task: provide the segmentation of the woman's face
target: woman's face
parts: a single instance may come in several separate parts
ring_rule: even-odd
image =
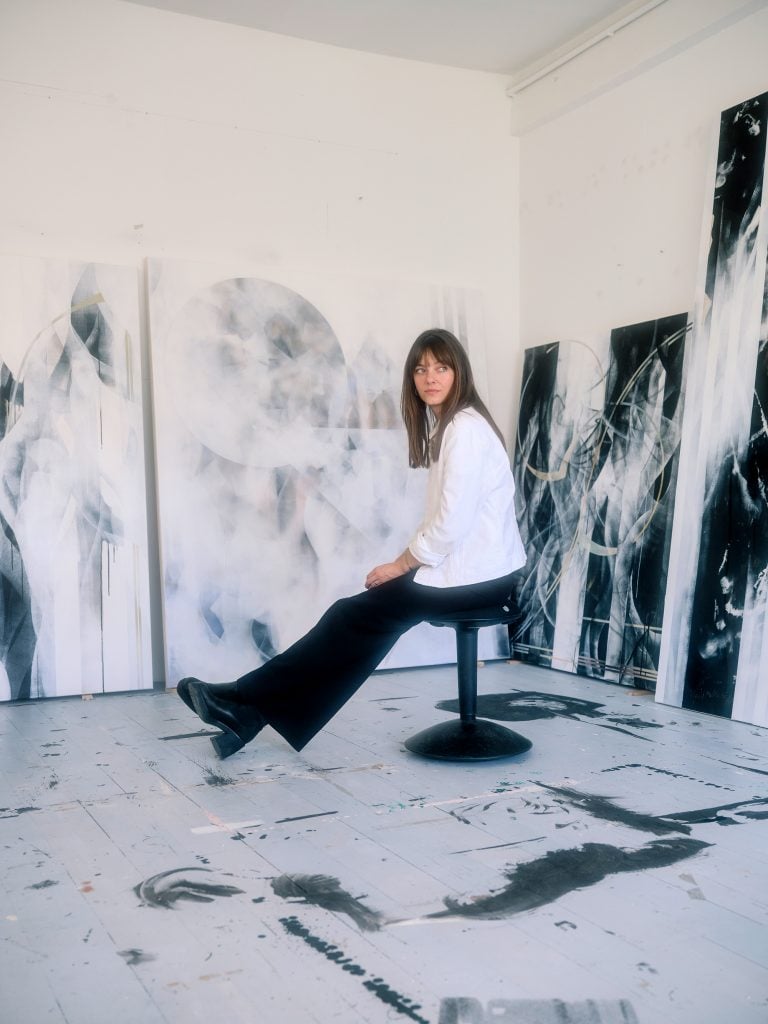
[[[414,370],[414,382],[418,395],[433,412],[439,417],[443,405],[449,396],[453,388],[455,375],[453,369],[449,366],[436,360],[431,351],[426,351],[417,364]]]

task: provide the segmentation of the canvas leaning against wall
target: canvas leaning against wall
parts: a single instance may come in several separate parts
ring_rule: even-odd
[[[149,624],[145,487],[138,318],[138,278],[134,269],[86,263],[0,256],[0,470],[3,480],[0,507],[0,700],[15,700],[152,687]]]
[[[198,264],[157,260],[148,263],[165,629],[168,685],[189,674],[215,681],[237,677],[283,650],[307,631],[334,600],[361,591],[369,569],[400,554],[421,518],[426,472],[408,469],[406,438],[399,411],[402,365],[413,339],[428,326],[445,326],[465,341],[482,388],[485,376],[481,296],[465,290],[286,272],[279,279]],[[422,625],[405,634],[382,667],[436,664],[455,660],[453,632]],[[480,639],[484,657],[508,655],[505,631],[496,628]]]
[[[712,206],[705,211],[705,231],[681,454],[678,500],[686,515],[676,523],[672,542],[658,701],[768,726],[768,287],[766,276],[768,245],[768,193],[766,189],[766,133],[768,129],[768,92],[722,112]]]
[[[688,318],[686,313],[612,330],[609,345],[599,348],[572,341],[539,346],[525,351],[515,466],[519,520],[529,559],[522,574],[519,598],[524,620],[512,637],[513,654],[533,663],[630,685],[653,687],[657,676],[668,554],[672,528],[683,400],[683,386]]]

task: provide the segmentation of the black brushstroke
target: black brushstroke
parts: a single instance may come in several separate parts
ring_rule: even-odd
[[[378,931],[385,922],[383,915],[371,909],[342,888],[338,879],[326,875],[284,874],[272,880],[271,887],[276,896],[286,899],[300,899],[304,904],[316,906],[332,912],[347,914],[364,931]]]
[[[687,708],[728,717],[732,715],[745,609],[765,595],[768,564],[768,440],[765,423],[768,406],[768,357],[765,334],[754,338],[757,361],[749,439],[739,451],[740,439],[727,439],[726,458],[710,459],[705,481],[706,498],[701,518],[699,556],[690,615],[690,629],[682,703]],[[734,255],[742,248],[746,267],[759,241],[759,211],[763,201],[768,115],[768,92],[724,111],[721,118],[717,176],[713,205],[712,233],[707,265],[705,290],[708,301],[704,319],[704,330],[711,324],[713,304],[731,305],[730,318],[735,321],[741,312],[736,298],[718,298],[718,281],[730,282]],[[755,282],[763,291],[763,333],[766,326],[766,293],[768,281]],[[753,301],[749,289],[741,302]]]
[[[59,884],[58,882],[50,879],[45,879],[45,880],[35,883],[25,887],[26,889],[35,890],[40,890],[55,886]]]
[[[628,763],[628,764],[612,766],[601,770],[602,773],[610,773],[628,769],[643,769],[654,774],[658,774],[677,779],[684,779],[695,782],[706,787],[733,791],[733,787],[721,785],[710,781],[706,781],[683,773],[676,772],[651,765],[639,763]],[[768,772],[762,774],[768,775]]]
[[[768,776],[768,771],[749,767],[742,764],[738,764],[730,762],[720,761],[720,763],[728,765],[742,770],[748,772],[765,776]]]
[[[234,784],[235,780],[231,777],[220,774],[207,766],[205,769],[205,781],[209,786],[220,787]]]
[[[273,643],[271,630],[267,624],[256,619],[252,619],[250,626],[251,639],[254,645],[266,662],[270,660],[278,653]]]
[[[605,717],[604,704],[566,695],[555,695],[534,691],[513,691],[490,694],[478,694],[478,715],[482,717],[502,721],[516,722],[561,717],[577,720],[583,718],[596,719]],[[435,708],[458,713],[458,699],[439,701]]]
[[[683,407],[683,375],[685,340],[689,329],[687,312],[614,330],[611,335],[610,360],[604,383],[596,366],[594,388],[604,387],[604,406],[597,408],[585,393],[581,413],[573,418],[563,394],[558,392],[558,363],[566,358],[563,342],[525,350],[515,468],[519,522],[529,558],[516,598],[524,617],[522,624],[510,629],[511,651],[525,661],[551,668],[561,579],[583,537],[585,501],[592,543],[607,550],[592,549],[588,558],[579,649],[573,654],[573,670],[586,675],[614,677],[620,683],[652,688],[657,674]],[[626,489],[622,483],[639,475],[639,486]],[[589,358],[578,348],[577,358]]]
[[[747,816],[747,812],[742,812],[741,808],[756,806],[768,806],[768,798],[756,798],[687,811],[678,811],[657,815],[649,815],[620,808],[609,798],[603,796],[583,793],[568,788],[549,786],[539,782],[540,787],[554,793],[563,801],[581,809],[599,819],[624,825],[628,827],[661,835],[671,832],[690,834],[690,825],[712,823],[723,825],[741,824],[736,819],[725,814],[731,810],[741,817]]]
[[[640,740],[648,740],[648,737],[640,736],[622,726],[629,725],[638,729],[664,728],[661,724],[649,722],[635,717],[609,715],[603,711],[604,704],[564,695],[555,695],[532,691],[520,691],[491,694],[480,694],[477,698],[477,713],[480,717],[503,721],[525,721],[561,717],[577,721],[582,719],[599,720],[600,727],[621,733]],[[459,713],[459,704],[457,698],[438,702],[435,706],[439,709]]]
[[[768,798],[754,798],[749,800],[739,801],[691,811],[673,812],[660,816],[667,820],[695,824],[715,823],[721,825],[729,825],[740,824],[733,818],[728,816],[724,812],[732,811],[740,817],[752,817],[751,812],[745,812],[740,809],[755,806],[768,806]]]
[[[125,959],[126,962],[130,967],[141,963],[154,961],[156,958],[154,954],[147,953],[140,949],[134,948],[118,951],[118,955]]]
[[[114,368],[115,362],[115,347],[114,336],[107,318],[102,309],[103,297],[99,292],[95,272],[93,266],[88,266],[83,272],[73,293],[70,320],[72,333],[97,364],[99,378],[105,384],[114,386],[116,379]]]
[[[495,844],[462,850],[456,851],[451,851],[452,855],[456,855],[483,851],[493,849],[505,848],[544,840],[546,836],[540,836],[522,840],[514,841],[506,843]]]
[[[13,818],[25,813],[41,810],[36,806],[24,806],[13,809],[11,808],[0,808],[0,818]],[[12,811],[8,814],[2,812],[6,811]]]
[[[514,633],[515,652],[532,663],[550,667],[554,637],[558,590],[552,583],[562,570],[563,558],[560,538],[578,521],[559,500],[559,489],[548,481],[543,481],[525,469],[525,462],[542,472],[556,472],[564,455],[563,451],[552,451],[552,426],[562,413],[561,399],[555,392],[559,345],[554,343],[525,350],[515,470],[519,524],[532,569],[525,578],[517,597],[517,605],[526,615],[524,622]],[[566,447],[571,438],[564,439]]]
[[[8,677],[11,700],[26,700],[31,698],[32,667],[37,638],[32,615],[30,586],[18,541],[14,531],[4,515],[0,512],[0,660]],[[6,491],[9,485],[7,479],[4,484]]]
[[[365,976],[367,972],[361,967],[345,956],[339,948],[319,938],[306,929],[296,917],[281,918],[280,922],[286,931],[290,934],[303,939],[309,946],[322,954],[329,960],[341,966],[342,970],[356,976]]]
[[[219,730],[199,730],[192,733],[175,734],[171,735],[158,737],[159,740],[168,741],[182,739],[205,737],[210,736],[214,736],[219,734]]]
[[[281,924],[288,933],[303,940],[311,948],[320,953],[328,960],[339,965],[345,971],[357,977],[365,977],[370,973],[346,956],[342,950],[312,934],[296,917],[280,918]],[[430,1024],[427,1020],[416,1012],[421,1009],[421,1005],[402,995],[390,987],[379,977],[374,977],[363,982],[365,988],[391,1008],[420,1024]]]
[[[549,786],[540,783],[541,788],[555,794],[564,801],[586,812],[596,818],[657,835],[664,835],[672,833],[690,834],[690,829],[684,825],[658,816],[628,810],[617,805],[610,798],[599,795],[582,793],[568,788]]]
[[[10,700],[26,700],[31,698],[31,674],[37,638],[32,615],[30,586],[19,543],[10,521],[0,512],[0,660],[8,676]],[[23,409],[24,397],[23,382],[19,381],[4,363],[0,363],[0,439],[3,443],[4,467],[2,486],[5,498],[4,505],[15,514],[20,506],[22,477],[28,467],[21,444],[14,446],[13,439],[5,439]]]
[[[712,844],[686,838],[657,839],[634,851],[599,843],[587,843],[578,848],[550,851],[541,858],[509,868],[504,873],[509,883],[500,890],[462,902],[449,897],[444,900],[446,910],[430,914],[426,918],[439,918],[454,916],[482,919],[499,919],[547,905],[569,893],[595,885],[610,875],[647,870],[668,866],[693,856]]]
[[[326,812],[321,812],[275,820],[275,824],[287,823],[305,820],[320,817],[330,816],[338,814],[338,811],[330,811]]]
[[[157,908],[172,909],[179,900],[210,903],[217,897],[228,897],[244,893],[242,889],[227,885],[203,883],[180,878],[171,880],[172,876],[181,875],[187,872],[207,872],[208,868],[194,867],[176,868],[154,875],[135,886],[134,891],[144,905]]]
[[[578,674],[602,677],[617,666],[607,658],[609,634],[620,619],[621,641],[618,682],[646,685],[657,675],[673,515],[680,423],[682,415],[683,363],[687,313],[614,329],[611,333],[609,366],[603,410],[587,486],[588,507],[594,525],[591,540],[602,547],[618,550],[612,556],[590,552],[585,585]],[[606,470],[610,485],[620,490],[629,473],[653,465],[652,452],[662,459],[658,475],[645,481],[647,489],[632,506],[602,496],[599,507],[596,496],[601,473]]]

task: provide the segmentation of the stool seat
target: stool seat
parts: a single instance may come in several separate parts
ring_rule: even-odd
[[[521,615],[510,598],[501,605],[470,609],[429,618],[430,625],[452,627],[456,634],[459,701],[460,717],[425,729],[405,741],[406,749],[422,756],[439,760],[470,761],[492,760],[518,755],[530,749],[532,741],[506,727],[476,716],[477,696],[477,636],[479,628],[515,623]]]

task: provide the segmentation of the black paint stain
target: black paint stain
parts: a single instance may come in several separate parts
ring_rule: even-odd
[[[205,781],[210,786],[220,787],[234,784],[235,780],[233,778],[218,773],[209,767],[205,767]]]
[[[327,812],[322,812],[276,820],[275,824],[287,823],[325,816],[336,815],[339,811],[331,811]]]
[[[387,1005],[399,1012],[422,1024],[428,1024],[423,1017],[414,1012],[421,1009],[421,1005],[402,995],[388,986],[381,978],[376,977],[371,980],[364,981],[363,986]]]
[[[660,723],[650,722],[641,719],[636,716],[613,716],[608,720],[621,725],[625,725],[632,728],[643,729],[661,728],[663,727]]]
[[[670,865],[693,856],[712,844],[685,838],[659,839],[633,851],[605,844],[587,843],[578,848],[551,851],[537,860],[512,867],[504,873],[509,882],[503,889],[477,897],[466,903],[450,898],[444,900],[446,910],[426,915],[426,920],[454,916],[485,919],[498,919],[546,905],[571,892],[595,885],[609,875],[646,870]]]
[[[742,824],[739,821],[723,812],[733,811],[738,817],[754,818],[756,812],[749,812],[741,809],[753,806],[768,806],[768,798],[754,798],[749,800],[739,801],[686,812],[674,812],[661,816],[666,819],[693,824],[703,824],[714,823],[724,826]]]
[[[535,691],[520,691],[491,694],[479,694],[477,698],[477,716],[498,721],[513,722],[527,721],[560,717],[577,721],[584,719],[593,720],[601,727],[647,741],[649,737],[639,736],[623,726],[630,726],[635,729],[649,729],[664,728],[660,723],[648,722],[637,717],[611,716],[604,711],[604,704],[570,696],[548,694]],[[435,708],[455,713],[459,712],[458,699],[439,701]]]
[[[118,951],[118,955],[124,958],[126,962],[130,967],[141,963],[155,960],[155,955],[147,953],[140,949],[133,948],[125,950]]]
[[[748,807],[768,805],[768,798],[757,798],[688,811],[671,812],[659,815],[648,815],[620,808],[609,798],[603,796],[588,794],[565,788],[548,786],[539,782],[542,788],[559,795],[562,799],[600,819],[617,823],[633,828],[659,835],[675,832],[690,834],[690,825],[714,823],[721,825],[735,825],[743,823],[724,813],[731,811],[740,817],[750,817],[762,813],[741,810]]]
[[[181,739],[215,736],[219,734],[219,730],[200,730],[190,733],[175,734],[171,735],[158,737],[159,740],[164,741],[169,741]]]
[[[300,899],[304,904],[316,906],[332,912],[347,914],[364,931],[378,931],[386,921],[381,914],[372,910],[355,897],[343,889],[338,879],[327,875],[285,874],[272,880],[271,887],[276,896],[286,899]]]
[[[187,872],[207,872],[208,868],[194,867],[187,867],[179,869],[173,869],[154,875],[135,886],[134,891],[144,905],[157,908],[174,909],[174,904],[180,900],[211,903],[217,897],[229,897],[244,892],[233,886],[190,881],[183,878],[171,880],[171,876],[178,875]]]
[[[503,848],[535,842],[541,841],[546,837],[542,836],[523,840],[514,841],[506,843],[496,844],[463,850],[456,851],[452,851],[452,855],[456,855],[483,851],[486,850]]]
[[[749,772],[765,776],[768,776],[768,771],[752,768],[739,764],[729,762],[721,761],[720,763],[735,767],[747,772]]]
[[[303,940],[310,947],[341,967],[344,971],[361,978],[366,977],[368,972],[349,958],[336,946],[328,943],[313,934],[295,917],[280,918],[280,923],[288,933]],[[389,986],[378,976],[362,982],[365,988],[390,1007],[420,1024],[430,1023],[416,1012],[421,1006],[397,992]]]
[[[700,779],[681,773],[675,772],[650,765],[638,763],[629,763],[627,764],[614,766],[609,768],[602,769],[602,773],[607,773],[619,771],[626,769],[644,769],[649,772],[667,776],[671,778],[684,779],[695,782],[709,788],[715,788],[733,792],[733,787],[725,786],[712,782]]]
[[[50,879],[46,879],[42,881],[25,887],[26,889],[35,890],[39,890],[55,886],[59,884],[58,882]]]
[[[615,804],[612,799],[599,795],[587,794],[566,788],[548,786],[540,783],[542,788],[561,797],[565,801],[599,819],[624,825],[628,827],[658,835],[664,835],[675,832],[690,835],[690,828],[685,825],[667,820],[659,816],[641,813],[625,809]]]
[[[9,808],[0,808],[0,814],[0,818],[11,818],[16,817],[24,813],[40,810],[40,808],[35,806],[25,806],[13,809]],[[1,813],[1,812],[9,811],[12,813]]]

